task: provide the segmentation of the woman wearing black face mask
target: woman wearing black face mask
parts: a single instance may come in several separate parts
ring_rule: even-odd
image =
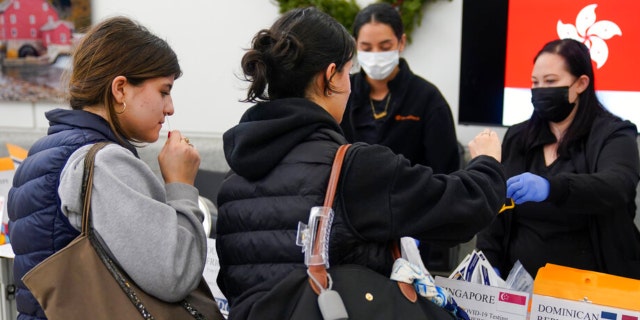
[[[564,122],[574,109],[576,102],[569,102],[569,89],[580,79],[582,87],[588,85],[588,76],[582,76],[576,79],[571,85],[558,87],[557,86],[545,87],[538,84],[538,80],[533,76],[534,87],[532,89],[532,97],[531,101],[534,107],[536,115],[543,120],[550,122],[550,126],[563,126],[556,123]],[[545,72],[549,64],[553,64],[562,63],[559,56],[550,55],[544,57],[545,61],[540,63],[540,67],[538,68],[538,72]],[[552,76],[546,81],[556,81],[556,76]]]
[[[503,140],[503,161],[507,178],[507,197],[512,198],[516,205],[514,209],[499,216],[492,225],[478,235],[477,246],[505,277],[515,262],[519,259],[527,271],[535,277],[539,268],[549,263],[640,279],[640,234],[634,223],[636,187],[640,176],[638,151],[636,142],[637,128],[632,122],[622,120],[608,112],[597,99],[594,87],[594,75],[589,49],[583,44],[574,40],[565,39],[548,42],[535,57],[532,75],[532,101],[534,112],[529,120],[509,128]]]

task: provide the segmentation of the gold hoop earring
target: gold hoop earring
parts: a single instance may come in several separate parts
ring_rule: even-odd
[[[123,100],[123,107],[121,111],[119,112],[117,111],[114,113],[119,114],[123,114],[125,112],[126,108],[127,107],[125,102]]]

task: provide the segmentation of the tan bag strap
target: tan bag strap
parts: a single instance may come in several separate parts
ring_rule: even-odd
[[[85,156],[82,189],[83,206],[82,221],[82,225],[81,234],[87,235],[89,230],[90,224],[90,213],[91,199],[93,180],[93,176],[95,157],[96,153],[111,142],[103,142],[105,141],[96,143],[92,146]]]
[[[342,166],[346,152],[351,145],[352,144],[346,144],[340,146],[336,153],[332,167],[332,169],[329,180],[324,202],[324,207],[333,207],[334,198],[337,188]]]
[[[346,153],[351,144],[340,145],[336,153],[332,167],[325,197],[324,204],[325,207],[333,207],[334,200],[342,167]],[[327,289],[328,285],[327,268],[326,270],[325,264],[307,266],[309,273],[319,282],[323,289]],[[401,291],[406,298],[412,302],[417,301],[417,293],[411,284],[401,282],[397,282]],[[401,253],[399,248],[398,241],[394,241],[391,245],[392,253],[394,260],[401,257]],[[316,294],[320,294],[321,290],[311,278],[309,278],[309,283]],[[313,248],[313,255],[317,255],[320,249],[319,245],[320,241],[316,241],[316,244]],[[320,226],[316,230],[323,230]]]
[[[324,207],[332,207],[343,162],[347,149],[352,145],[346,144],[340,146],[337,151],[335,156],[330,175],[324,202]],[[328,279],[325,264],[320,264],[318,265],[312,265],[308,266],[308,271],[312,277],[316,279],[324,290],[328,287]],[[310,277],[309,282],[313,290],[318,294],[322,291]],[[320,250],[320,241],[316,241],[316,243],[312,249],[313,251],[312,255],[317,255]],[[320,230],[322,230],[321,224],[317,229],[315,237],[318,238]]]

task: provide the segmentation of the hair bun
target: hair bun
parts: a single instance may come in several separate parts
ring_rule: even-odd
[[[270,31],[265,29],[266,30],[261,30],[254,38],[253,45],[253,49],[258,51],[263,52],[270,50],[275,42],[275,40],[272,36]]]

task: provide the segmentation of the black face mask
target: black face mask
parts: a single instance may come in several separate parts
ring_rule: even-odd
[[[532,93],[531,101],[534,107],[534,111],[544,120],[552,122],[559,122],[565,120],[572,111],[575,103],[569,103],[569,86],[562,87],[556,87],[534,88],[531,89]]]

